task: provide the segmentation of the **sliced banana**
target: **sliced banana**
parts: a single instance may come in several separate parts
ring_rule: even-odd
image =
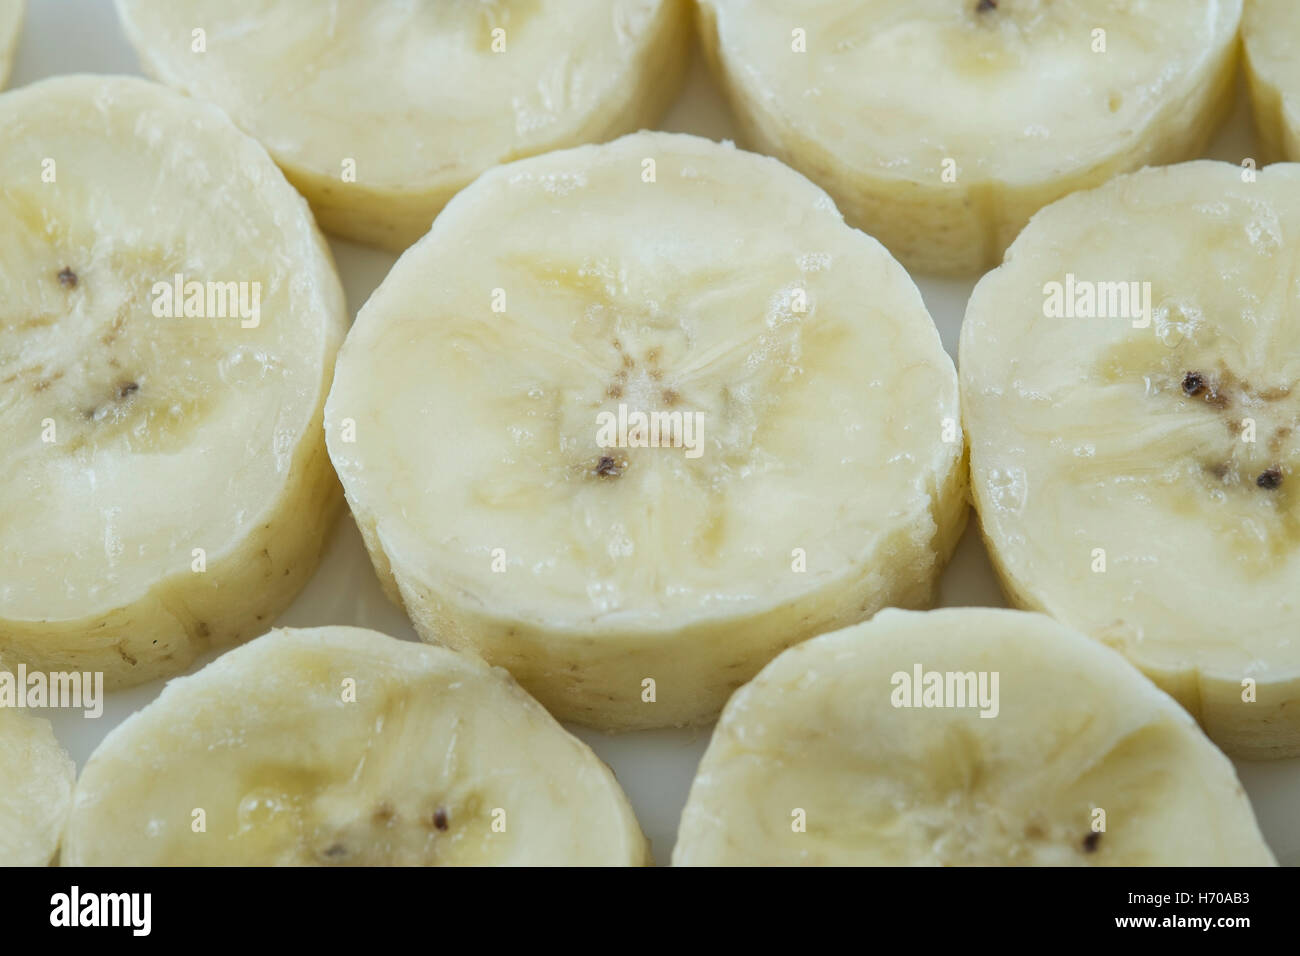
[[[102,671],[110,687],[180,672],[203,647],[260,634],[311,575],[340,498],[323,443],[320,412],[345,324],[343,295],[329,254],[308,210],[258,144],[240,132],[216,109],[140,79],[80,76],[46,80],[0,96],[0,425],[0,652],[41,670]]]
[[[1036,209],[1074,190],[1101,184],[1119,172],[1196,157],[1228,109],[1234,80],[1242,0],[817,0],[792,5],[784,0],[699,0],[703,41],[750,144],[804,172],[832,194],[849,222],[877,237],[912,271],[967,274],[991,267]]]
[[[503,671],[443,648],[405,642],[359,628],[330,627],[306,630],[277,630],[216,660],[197,674],[170,682],[158,699],[111,732],[89,760],[79,781],[62,857],[64,865],[637,865],[649,862],[646,841],[613,774],[586,746],[565,731]]]
[[[1277,165],[1259,172],[1217,162],[1197,162],[1125,176],[1097,190],[1069,197],[1041,212],[1009,251],[1006,264],[980,281],[969,303],[959,347],[964,413],[972,444],[972,483],[984,533],[1011,600],[1039,610],[1116,647],[1194,714],[1217,743],[1236,756],[1273,757],[1300,754],[1300,288],[1294,276],[1300,257],[1300,165]]]
[[[886,610],[870,622],[816,638],[783,653],[728,702],[692,785],[673,856],[673,865],[1270,865],[1274,863],[1232,766],[1179,707],[1114,653],[1044,616],[981,607],[920,613]]]
[[[1258,132],[1268,160],[1284,159],[1300,161],[1300,59],[1296,52],[1300,42],[1300,6],[1293,0],[1247,0],[1242,25],[1246,70]]]
[[[924,605],[966,519],[964,445],[957,421],[955,375],[914,284],[878,242],[845,226],[825,193],[775,161],[690,136],[643,132],[617,141],[522,161],[487,173],[447,207],[428,236],[406,253],[363,309],[344,347],[325,415],[329,449],[380,576],[425,639],[476,650],[509,670],[558,717],[608,729],[663,726],[711,720],[731,692],[788,644],[867,617],[884,605]]]
[[[0,707],[0,866],[46,866],[54,859],[70,811],[76,771],[74,763],[55,738],[49,721],[9,707]]]
[[[24,0],[0,0],[0,87],[3,87],[8,78],[12,64],[12,60],[22,26],[24,9]]]
[[[242,127],[264,143],[330,233],[400,251],[424,234],[441,206],[480,173],[500,163],[562,147],[603,140],[653,124],[675,96],[689,56],[690,15],[686,0],[440,0],[434,3],[295,0],[223,0],[117,0],[121,19],[146,71],[159,80],[223,107]]]

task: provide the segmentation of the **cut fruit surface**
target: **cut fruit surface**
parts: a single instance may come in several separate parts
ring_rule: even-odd
[[[673,865],[991,865],[1094,866],[1273,865],[1233,766],[1177,704],[1111,651],[1039,614],[968,607],[921,613],[884,610],[870,622],[813,639],[783,653],[729,701],[693,782],[674,851]]]
[[[585,745],[567,733],[504,672],[446,649],[397,640],[362,628],[331,627],[305,630],[277,630],[223,656],[196,674],[170,682],[158,699],[111,732],[89,760],[77,785],[63,856],[64,865],[636,865],[648,862],[647,844],[613,775]]]
[[[314,0],[117,0],[125,29],[147,73],[192,95],[217,103],[264,145],[311,204],[319,222],[329,232],[400,251],[426,232],[437,212],[451,196],[493,165],[554,149],[604,140],[653,124],[675,96],[689,56],[690,17],[686,0],[446,0],[424,3],[336,0],[324,8]]]
[[[1236,69],[1241,0],[917,0],[823,0],[794,4],[779,0],[699,0],[702,39],[745,133],[746,143],[801,170],[831,194],[850,223],[877,237],[912,271],[965,275],[992,267],[1035,210],[1077,189],[1099,185],[1118,173],[1198,156],[1229,107]]]
[[[694,137],[644,132],[607,145],[554,153],[493,170],[450,204],[427,237],[406,253],[361,312],[342,352],[325,419],[330,452],[381,578],[426,639],[475,649],[510,671],[560,718],[613,729],[700,722],[714,717],[728,695],[784,646],[894,605],[925,605],[965,520],[964,444],[957,422],[955,374],[914,284],[877,242],[845,226],[826,194],[777,162]],[[660,422],[637,430],[635,414]]]
[[[960,344],[963,409],[971,440],[972,489],[990,551],[1012,601],[1042,611],[1117,648],[1200,719],[1210,736],[1233,755],[1267,757],[1300,754],[1300,278],[1300,165],[1276,165],[1257,173],[1225,163],[1197,162],[1125,176],[1095,191],[1073,195],[1041,212],[1009,251],[1006,264],[980,281],[969,303]]]
[[[0,466],[0,651],[36,669],[102,671],[110,685],[133,683],[182,671],[202,648],[261,633],[312,573],[341,496],[324,448],[321,409],[345,326],[343,295],[331,258],[306,206],[258,144],[237,130],[218,110],[141,79],[75,76],[47,80],[0,96],[0,299],[0,431],[6,442]]]

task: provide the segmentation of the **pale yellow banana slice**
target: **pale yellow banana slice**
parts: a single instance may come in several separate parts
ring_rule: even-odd
[[[1300,165],[1277,165],[1258,172],[1224,163],[1197,162],[1125,176],[1097,190],[1068,197],[1040,213],[1008,252],[1007,262],[977,285],[962,328],[960,366],[975,499],[986,538],[1010,598],[1115,646],[1200,719],[1209,735],[1232,755],[1267,757],[1300,754],[1300,283]]]
[[[311,575],[340,497],[324,447],[320,413],[345,323],[343,296],[331,259],[307,207],[258,144],[237,130],[218,110],[141,79],[79,76],[51,79],[0,96],[0,435],[0,652],[40,670],[103,671],[110,687],[179,672],[206,646],[261,634]]]
[[[487,173],[447,207],[428,236],[403,256],[360,314],[342,352],[326,413],[329,449],[382,581],[426,639],[474,649],[505,667],[559,717],[612,730],[710,720],[729,694],[782,648],[818,633],[862,619],[885,605],[925,605],[966,518],[964,443],[958,427],[954,371],[913,283],[879,243],[845,226],[825,193],[778,162],[695,137],[643,132],[617,141],[522,161]]]
[[[909,269],[937,273],[971,273],[991,267],[1036,209],[1076,189],[1099,185],[1119,172],[1196,157],[1228,108],[1235,70],[1242,0],[807,0],[699,0],[702,39],[750,144],[789,163],[828,189],[850,222],[880,239]]]
[[[117,0],[122,21],[146,71],[166,83],[222,106],[239,125],[263,142],[297,188],[309,199],[320,224],[331,233],[400,251],[427,231],[434,217],[450,197],[491,166],[550,150],[608,139],[653,124],[675,96],[688,58],[690,27],[688,0],[440,0],[433,2],[369,0]]]
[[[62,858],[64,865],[637,865],[648,862],[647,843],[612,772],[583,744],[564,730],[504,672],[446,649],[405,642],[359,628],[331,627],[307,630],[278,630],[226,654],[193,676],[173,680],[158,699],[114,730],[87,762],[76,790]]]
[[[0,866],[46,866],[55,858],[71,805],[76,770],[74,763],[55,738],[49,721],[9,707],[0,707]]]
[[[1242,25],[1246,69],[1258,133],[1264,148],[1264,158],[1269,161],[1281,159],[1300,160],[1300,18],[1300,5],[1293,0],[1247,0]]]
[[[22,26],[24,9],[24,0],[0,0],[0,87],[3,87],[8,78],[12,64],[12,60]]]
[[[1274,861],[1231,764],[1178,706],[1115,653],[1039,614],[969,607],[922,613],[886,610],[870,622],[816,638],[783,653],[729,701],[690,790],[673,856],[674,865],[1272,865]]]

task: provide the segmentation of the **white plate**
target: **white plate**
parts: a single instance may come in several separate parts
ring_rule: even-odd
[[[694,771],[708,741],[708,731],[656,731],[614,736],[573,728],[616,772],[653,844],[655,859],[663,865],[669,861],[679,818]],[[18,86],[52,75],[82,72],[139,73],[135,57],[120,31],[113,4],[105,0],[31,0],[10,86]],[[346,515],[338,523],[320,570],[277,625],[359,624],[405,639],[417,639],[404,614],[383,597],[353,521]],[[1300,759],[1265,763],[1237,762],[1238,771],[1252,800],[1265,837],[1281,863],[1300,866]],[[49,711],[56,733],[80,766],[108,731],[160,693],[162,681],[110,695],[102,717],[94,721],[69,711]],[[1005,605],[973,521],[942,581],[942,605]],[[660,128],[722,139],[736,135],[727,108],[697,57],[687,88]],[[337,240],[331,242],[353,315],[395,262],[393,255]],[[955,356],[959,327],[974,280],[918,279],[918,283],[948,351]],[[1256,154],[1248,110],[1243,94],[1234,116],[1205,155],[1235,162]],[[201,659],[194,669],[210,660],[215,654]]]

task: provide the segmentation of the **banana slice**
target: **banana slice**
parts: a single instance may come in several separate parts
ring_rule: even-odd
[[[9,76],[14,52],[21,29],[24,10],[24,0],[0,0],[0,87],[3,87]]]
[[[434,4],[336,0],[323,9],[318,0],[223,0],[117,0],[121,19],[146,72],[168,84],[222,106],[243,128],[264,143],[330,233],[400,251],[424,234],[441,206],[479,174],[497,164],[559,148],[608,139],[653,124],[675,96],[689,57],[690,15],[686,0],[440,0]]]
[[[0,707],[0,866],[46,866],[55,858],[71,806],[76,769],[72,760],[59,744],[48,721],[8,707]]]
[[[1041,615],[981,607],[920,613],[886,610],[870,622],[816,638],[782,654],[728,702],[692,785],[673,856],[673,865],[1274,865],[1233,767],[1177,705],[1112,652]]]
[[[1248,0],[1242,24],[1246,70],[1258,132],[1268,159],[1300,160],[1300,61],[1295,54],[1300,40],[1300,7],[1292,0]]]
[[[985,535],[1010,599],[1020,606],[1041,610],[1116,647],[1199,718],[1211,737],[1234,756],[1271,757],[1300,754],[1300,287],[1293,276],[1300,257],[1300,165],[1277,165],[1258,173],[1222,163],[1198,162],[1133,174],[1092,192],[1069,197],[1041,212],[1009,251],[1006,264],[980,281],[969,303],[959,347],[964,413],[972,444],[972,483]]]
[[[613,774],[585,745],[569,734],[503,672],[446,649],[404,642],[362,628],[330,627],[306,630],[277,630],[218,659],[193,676],[171,681],[158,699],[114,730],[89,759],[77,787],[63,854],[64,865],[640,865],[648,862],[647,843]]]
[[[864,618],[885,605],[925,605],[966,518],[964,444],[957,422],[955,375],[914,284],[877,242],[845,226],[825,193],[775,161],[690,136],[642,132],[605,145],[551,154],[493,170],[450,204],[427,237],[406,253],[361,312],[342,351],[326,414],[328,446],[380,577],[426,639],[477,650],[513,675],[559,717],[612,730],[711,720],[733,690],[790,643]]]
[[[808,174],[834,197],[849,222],[877,237],[912,271],[957,274],[990,268],[1037,209],[1077,189],[1098,185],[1120,172],[1192,158],[1200,152],[1231,105],[1242,0],[817,0],[793,5],[781,0],[699,0],[703,43],[750,144]]]
[[[112,687],[184,670],[200,649],[262,632],[312,573],[340,497],[324,447],[320,412],[345,324],[342,292],[327,249],[306,207],[258,144],[242,134],[217,110],[140,79],[80,76],[51,79],[0,96],[0,386],[0,650],[38,670],[102,671]]]

